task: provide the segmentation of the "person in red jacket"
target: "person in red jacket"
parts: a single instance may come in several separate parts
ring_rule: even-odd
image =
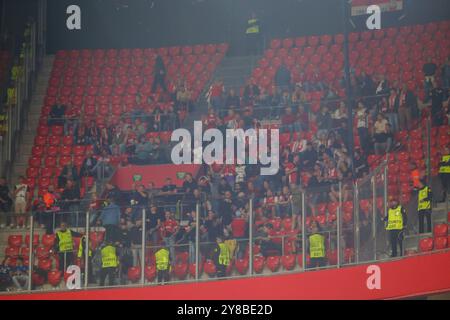
[[[173,257],[175,257],[175,242],[176,236],[179,230],[179,226],[178,222],[174,219],[173,214],[172,212],[167,210],[165,213],[165,219],[161,227],[161,235],[164,241],[165,245],[169,248],[170,254]]]

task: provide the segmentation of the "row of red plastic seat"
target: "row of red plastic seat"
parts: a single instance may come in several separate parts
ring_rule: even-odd
[[[439,23],[431,23],[424,25],[405,26],[398,28],[390,28],[370,31],[358,32],[353,32],[349,34],[349,42],[354,43],[360,41],[369,41],[373,39],[395,38],[399,36],[402,38],[412,35],[426,34],[431,36],[440,37],[444,36],[450,27],[449,21],[444,21]],[[298,47],[302,47],[306,45],[315,47],[319,45],[328,45],[332,43],[341,44],[344,42],[344,38],[343,34],[339,34],[332,36],[333,35],[311,36],[294,38],[280,39],[273,39],[270,43],[270,48],[275,49],[282,47],[285,48],[290,48],[294,46]]]
[[[56,58],[59,59],[84,57],[85,58],[94,57],[98,58],[113,57],[131,57],[129,56],[138,57],[153,57],[157,55],[165,56],[169,55],[171,56],[196,54],[197,55],[204,53],[210,54],[221,53],[225,53],[228,49],[228,44],[224,43],[219,44],[196,45],[192,46],[179,46],[155,48],[148,48],[142,49],[138,48],[132,49],[99,49],[91,50],[87,49],[81,50],[61,50],[56,53]]]

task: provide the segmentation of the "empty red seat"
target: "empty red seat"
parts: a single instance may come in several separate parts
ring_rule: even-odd
[[[148,265],[150,266],[146,266],[144,270],[144,274],[147,281],[151,282],[154,281],[154,280],[156,276],[156,266],[152,265]]]
[[[48,248],[52,248],[55,244],[55,241],[56,239],[54,234],[43,234],[42,237],[41,241],[42,245]]]
[[[436,224],[434,227],[434,236],[437,237],[443,237],[448,235],[448,224],[444,223],[439,223],[441,224]]]
[[[44,162],[45,166],[50,167],[55,167],[57,166],[57,162],[56,157],[52,156],[49,156],[45,158]]]
[[[446,236],[443,236],[439,237],[435,237],[434,240],[434,246],[436,250],[439,250],[446,249],[448,245],[448,237]]]
[[[420,252],[428,252],[433,250],[433,244],[434,246],[433,239],[434,238],[424,238],[419,241],[419,246]]]
[[[22,235],[12,235],[8,236],[8,245],[11,247],[20,247],[22,245],[23,237]]]
[[[280,266],[280,257],[278,256],[268,256],[266,260],[266,266],[273,272],[279,271],[278,270]]]
[[[196,265],[197,264],[193,263],[191,265],[190,263],[189,269],[189,273],[192,278],[195,278],[196,274]],[[203,272],[202,267],[202,265],[204,264],[200,263],[198,273],[200,277],[202,273]]]
[[[48,258],[50,254],[49,249],[50,251],[51,247],[43,245],[41,246],[36,247],[36,255],[38,258],[39,259]]]
[[[51,129],[51,134],[55,136],[62,136],[64,132],[64,127],[62,126],[52,126]]]
[[[48,274],[48,281],[51,285],[55,287],[59,285],[61,281],[62,275],[60,271],[54,270],[55,271],[50,271]]]
[[[61,142],[61,136],[56,136],[52,135],[54,136],[49,136],[48,141],[49,145],[54,146],[59,146]]]
[[[77,145],[73,147],[73,154],[76,156],[80,156],[85,154],[86,148],[86,147],[81,145]]]
[[[33,272],[32,277],[32,281],[33,285],[37,286],[41,286],[44,285],[45,281],[44,277],[42,275],[35,272]]]
[[[45,258],[43,259],[39,259],[38,263],[38,267],[43,270],[46,271],[50,271],[52,267],[52,261],[49,259],[45,259]],[[50,278],[49,281],[50,283]]]
[[[186,263],[178,263],[180,264],[176,264],[173,268],[173,272],[175,275],[179,280],[183,280],[186,278],[188,271],[188,264]]]
[[[31,158],[30,156],[29,162],[28,162],[30,166],[30,167],[35,168],[39,168],[41,165],[41,158],[39,157],[32,156]]]
[[[248,272],[249,264],[249,260],[248,258],[244,258],[242,259],[238,259],[235,261],[235,265],[236,269],[237,270],[239,274],[244,275]]]
[[[265,260],[264,257],[260,256],[255,256],[253,262],[253,264],[254,272],[259,274],[260,273],[263,271],[264,265]]]
[[[346,248],[344,251],[344,259],[345,263],[350,263],[354,262],[354,249],[352,248]]]
[[[208,276],[212,277],[216,275],[216,267],[212,260],[206,260],[206,261],[203,268],[206,274],[208,274]]]
[[[298,254],[297,257],[297,261],[299,266],[302,267],[303,267],[303,254]],[[306,264],[307,266],[310,265],[310,256],[308,253],[306,256]]]
[[[140,267],[133,266],[135,267],[129,267],[127,274],[128,280],[134,283],[140,280],[141,274],[141,272]]]
[[[19,247],[6,247],[5,250],[5,255],[6,257],[17,258],[19,255]]]
[[[290,255],[286,255],[282,256],[281,260],[281,264],[282,264],[284,269],[289,270],[295,269],[294,268],[295,266],[296,256],[292,254],[288,254]]]
[[[327,252],[327,256],[329,264],[330,265],[336,265],[337,263],[337,251],[335,250],[331,250]]]

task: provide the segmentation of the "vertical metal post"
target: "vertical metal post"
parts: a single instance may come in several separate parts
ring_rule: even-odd
[[[89,267],[89,263],[90,255],[89,257],[90,247],[90,241],[89,237],[90,233],[90,209],[88,209],[86,213],[86,224],[85,235],[86,233],[85,242],[85,250],[84,254],[85,264],[85,272],[84,287],[87,288],[89,283],[88,280],[90,275],[89,274],[90,271],[88,265]]]
[[[372,184],[372,191],[373,199],[372,204],[373,208],[372,209],[372,238],[374,254],[374,260],[378,259],[377,258],[377,248],[376,239],[377,219],[376,220],[377,212],[377,207],[376,198],[377,200],[376,193],[376,181],[375,176],[372,176],[371,180]]]
[[[140,267],[141,273],[141,284],[144,285],[145,283],[145,260],[146,240],[146,211],[144,207],[142,210],[142,235],[141,242],[142,240],[141,249],[141,269]]]
[[[200,230],[199,232],[200,226],[200,205],[197,201],[196,210],[196,234],[195,253],[195,279],[197,280],[199,279],[199,275],[200,255]]]
[[[354,209],[355,229],[354,227],[355,235],[355,255],[356,263],[359,263],[360,240],[360,220],[359,201],[359,197],[358,182],[356,181],[354,185]]]
[[[303,191],[302,194],[302,241],[302,260],[303,270],[306,270],[306,256],[307,252],[306,247],[306,212],[305,195],[305,191]]]
[[[384,217],[388,216],[387,215],[387,210],[388,192],[388,167],[389,166],[385,165],[383,175],[384,176],[383,183],[384,181],[383,189],[384,197],[383,201],[384,207],[383,206],[384,213]]]
[[[431,165],[431,116],[430,114],[427,118],[426,125],[427,123],[427,138],[426,136],[427,142],[427,156],[426,160],[427,172],[427,186],[431,187],[431,170],[432,172]]]
[[[249,265],[250,275],[253,275],[253,224],[253,200],[254,199],[250,198],[249,203]]]
[[[338,185],[339,191],[339,207],[337,211],[338,214],[337,219],[337,268],[340,268],[342,263],[341,258],[342,249],[341,251],[342,224],[342,183],[340,180]]]
[[[29,248],[28,267],[28,291],[32,291],[32,280],[33,264],[34,264],[33,257],[34,259],[33,252],[33,248],[34,228],[34,218],[32,213],[30,216],[30,235]]]

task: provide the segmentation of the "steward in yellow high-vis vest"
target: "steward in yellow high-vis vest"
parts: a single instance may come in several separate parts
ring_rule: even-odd
[[[312,233],[308,238],[309,242],[309,247],[310,263],[312,267],[321,267],[325,265],[326,261],[325,256],[326,258],[325,237],[320,233],[321,229],[319,224],[315,221],[312,225],[311,229]]]
[[[75,247],[74,249],[74,244],[73,237],[82,237],[82,234],[71,230],[67,228],[67,224],[63,221],[60,226],[60,230],[56,231],[56,237],[55,248],[58,253],[59,261],[59,270],[63,272],[67,269],[67,267],[73,264],[74,253]]]
[[[113,286],[115,281],[117,269],[119,265],[119,259],[116,252],[116,248],[111,242],[107,242],[105,246],[102,247],[101,252],[101,258],[102,266],[100,274],[100,286],[104,286],[106,278],[107,276],[109,281],[109,286]]]
[[[216,243],[217,245],[213,251],[213,260],[216,266],[216,273],[217,277],[224,277],[226,274],[226,270],[227,268],[230,264],[230,258],[231,260],[229,247],[224,243],[222,238],[218,237],[216,239]]]
[[[427,223],[427,227],[426,232],[431,232],[431,209],[432,195],[431,188],[426,185],[422,181],[419,183],[418,196],[418,209],[417,207],[419,218],[419,233],[425,233],[424,223],[426,218]]]
[[[157,279],[158,283],[164,282],[168,282],[169,280],[170,264],[170,254],[168,249],[164,247],[156,251],[155,255],[157,274]]]
[[[260,53],[262,45],[261,36],[261,29],[260,22],[255,13],[252,13],[252,15],[247,21],[246,33],[247,43],[247,54],[250,55],[256,55]]]
[[[77,256],[77,258],[81,260],[81,269],[85,268],[85,249],[84,251],[86,239],[86,235],[84,235],[80,240]],[[93,278],[92,257],[91,242],[89,242],[88,263],[88,273],[89,283],[92,283]]]
[[[443,192],[443,201],[446,201],[447,197],[450,187],[450,158],[449,149],[446,145],[443,152],[443,155],[440,162],[439,175],[442,184]]]
[[[388,215],[384,218],[385,222],[387,222],[386,229],[388,231],[391,247],[392,252],[391,257],[397,257],[397,244],[400,248],[400,256],[403,252],[402,240],[403,242],[403,230],[407,224],[407,218],[405,209],[400,205],[396,199],[392,199],[389,206]]]

